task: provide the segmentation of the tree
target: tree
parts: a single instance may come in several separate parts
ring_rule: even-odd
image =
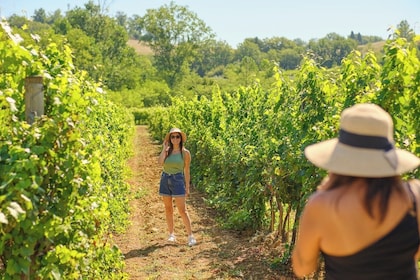
[[[359,44],[362,44],[362,37],[360,33],[360,31],[357,35],[357,40]]]
[[[117,20],[111,18],[103,14],[103,8],[94,4],[92,0],[85,4],[85,9],[78,8],[68,11],[66,19],[70,24],[72,32],[68,36],[70,44],[75,47],[75,53],[81,56],[74,60],[76,65],[82,69],[87,70],[92,77],[99,81],[100,79],[110,89],[115,91],[120,90],[125,88],[132,89],[138,85],[142,69],[138,69],[135,51],[127,45],[128,37],[125,27],[120,25]],[[120,16],[120,20],[124,19]]]
[[[288,39],[284,37],[271,37],[273,38],[268,38],[263,40],[263,42],[261,50],[263,52],[267,52],[272,49],[280,51],[286,49],[293,49],[298,48],[297,40],[293,41]]]
[[[130,38],[138,40],[140,40],[141,36],[141,29],[138,24],[139,21],[141,21],[141,17],[138,15],[134,15],[128,19],[127,26],[126,28]]]
[[[47,17],[46,13],[44,9],[40,8],[41,9],[35,10],[33,18],[33,20],[41,23],[46,23],[47,21]]]
[[[251,84],[255,79],[258,71],[258,67],[255,61],[252,57],[244,56],[246,57],[243,57],[240,63],[240,71],[239,76],[240,74],[241,79],[245,84],[243,85],[247,86]]]
[[[51,25],[52,25],[57,21],[64,18],[63,17],[61,14],[61,10],[59,9],[53,12],[53,13],[48,15],[47,19],[47,23]]]
[[[128,18],[126,14],[122,12],[117,12],[115,18],[118,24],[126,29],[128,29]]]
[[[235,59],[239,61],[242,61],[245,57],[252,58],[252,59],[255,63],[259,64],[261,62],[262,58],[262,54],[260,50],[260,48],[257,42],[256,43],[254,39],[245,39],[243,43],[239,44],[239,45],[236,51]]]
[[[221,41],[209,40],[209,42],[201,47],[198,52],[199,55],[196,57],[192,65],[193,71],[197,73],[199,76],[203,77],[211,71],[217,69],[215,68],[222,69],[227,65],[232,62],[233,56],[233,50],[228,43]]]
[[[82,30],[77,28],[74,28],[69,30],[66,35],[67,40],[73,51],[73,61],[76,66],[80,69],[86,70],[95,80],[99,80],[101,77],[97,70],[98,67],[97,62],[103,60],[100,50],[97,48],[93,38],[87,35]]]
[[[144,42],[154,51],[155,65],[159,72],[172,89],[187,73],[194,58],[197,54],[197,51],[203,43],[213,38],[214,35],[209,27],[194,13],[190,11],[187,7],[179,6],[172,1],[169,5],[165,5],[157,9],[151,9],[147,10],[146,15],[137,19],[137,26],[136,30],[140,30],[141,34],[139,39]]]
[[[285,49],[280,51],[279,64],[280,67],[286,70],[290,70],[298,68],[302,59],[302,55],[296,50],[298,49],[294,49],[288,48],[290,49]]]
[[[315,55],[316,60],[323,66],[330,68],[341,64],[341,60],[349,54],[353,50],[357,47],[357,42],[349,38],[347,39],[335,33],[330,33],[325,37],[318,40],[311,40],[309,43],[309,48]]]
[[[406,20],[402,20],[397,26],[396,36],[393,37],[400,37],[405,38],[409,41],[413,41],[412,40],[415,34],[413,29],[410,26]]]
[[[9,25],[12,27],[16,27],[20,29],[26,24],[28,23],[28,19],[26,17],[17,15],[18,14],[12,14],[8,19]]]

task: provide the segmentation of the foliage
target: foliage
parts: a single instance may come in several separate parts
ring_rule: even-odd
[[[122,109],[107,101],[97,84],[93,83],[83,71],[77,72],[73,67],[70,48],[64,47],[62,51],[53,43],[40,50],[33,45],[26,46],[2,23],[0,30],[0,73],[0,140],[0,277],[6,279],[124,279],[122,253],[109,242],[109,232],[123,229],[128,221],[127,197],[129,189],[124,181],[124,163],[130,153],[129,145],[133,126],[131,116]],[[44,80],[45,115],[36,117],[32,126],[25,121],[25,78],[40,74]]]
[[[408,41],[412,41],[415,35],[415,33],[413,29],[411,28],[406,20],[402,20],[397,26],[397,29],[394,35],[394,38],[398,38],[399,37],[407,39]]]
[[[308,162],[303,155],[304,148],[312,143],[335,137],[338,132],[338,121],[342,110],[356,103],[369,102],[379,104],[394,117],[396,145],[419,155],[419,130],[415,128],[419,121],[417,111],[419,102],[420,64],[415,45],[403,38],[386,41],[381,60],[384,64],[379,64],[374,53],[370,52],[363,56],[357,50],[349,53],[338,67],[331,69],[321,67],[316,61],[307,57],[302,61],[299,71],[290,74],[275,68],[274,82],[270,87],[261,85],[258,80],[246,87],[240,87],[233,91],[215,90],[210,98],[203,97],[188,99],[176,98],[164,114],[160,111],[150,118],[150,128],[156,139],[161,139],[168,127],[179,126],[189,135],[187,145],[193,154],[192,171],[193,180],[199,189],[207,193],[207,202],[219,210],[220,220],[227,227],[239,230],[250,229],[267,229],[276,225],[280,237],[293,243],[296,237],[297,221],[303,204],[326,174]],[[419,169],[405,176],[419,176]],[[291,220],[292,233],[285,229]]]
[[[170,105],[172,96],[183,96],[189,98],[197,94],[209,97],[216,85],[222,90],[231,92],[240,86],[249,86],[256,77],[266,90],[273,81],[272,64],[284,70],[296,70],[300,65],[305,54],[309,49],[317,63],[329,68],[335,67],[359,44],[368,44],[359,48],[376,50],[376,44],[371,43],[383,40],[378,37],[351,33],[347,39],[331,32],[324,38],[313,40],[307,43],[299,39],[291,40],[283,37],[261,38],[247,38],[234,49],[225,42],[214,40],[214,35],[208,26],[186,7],[177,5],[173,2],[156,9],[148,10],[143,16],[135,15],[130,17],[119,11],[114,18],[104,13],[107,7],[103,7],[104,3],[96,4],[90,0],[82,7],[76,7],[67,11],[63,16],[60,10],[48,14],[43,8],[35,10],[32,20],[16,15],[9,16],[9,21],[12,26],[19,28],[19,34],[27,41],[33,40],[34,44],[45,47],[54,42],[62,50],[67,43],[71,46],[73,53],[73,63],[79,69],[87,71],[92,78],[114,92],[112,99],[127,107],[142,106],[148,107]],[[153,51],[154,57],[135,53],[133,49],[126,44],[129,38],[147,42]],[[414,34],[406,21],[401,21],[398,31],[401,37],[405,36],[410,40]],[[257,70],[248,71],[252,60],[256,64]],[[31,34],[39,34],[40,41],[31,39]],[[377,52],[377,59],[381,54]]]
[[[186,75],[194,57],[196,56],[198,48],[207,40],[212,39],[211,29],[191,11],[187,7],[179,6],[172,1],[169,5],[165,5],[156,10],[151,9],[147,11],[145,16],[137,19],[137,30],[140,30],[141,34],[140,40],[145,42],[151,47],[154,52],[155,64],[159,74],[165,79],[168,85],[172,88]]]
[[[84,8],[75,8],[62,17],[59,11],[50,16],[41,10],[36,11],[33,22],[15,15],[9,19],[19,30],[20,37],[0,31],[0,259],[0,276],[5,279],[124,279],[122,254],[107,241],[109,232],[122,230],[127,224],[128,188],[124,180],[124,163],[129,154],[129,144],[133,126],[132,114],[138,124],[147,122],[155,139],[161,141],[171,126],[181,127],[188,135],[187,145],[193,156],[192,175],[195,186],[207,194],[208,203],[219,210],[221,222],[227,227],[240,230],[276,229],[283,240],[294,242],[299,214],[305,201],[325,174],[306,161],[302,151],[308,144],[336,136],[339,116],[342,109],[360,102],[373,102],[382,106],[394,116],[396,145],[419,154],[418,110],[420,86],[419,40],[404,21],[379,54],[354,52],[358,40],[342,37],[332,33],[321,39],[305,42],[283,38],[247,39],[235,50],[224,43],[214,41],[210,29],[187,8],[172,3],[129,20],[120,13],[115,20],[103,14],[100,7],[89,1]],[[46,114],[29,126],[24,119],[24,78],[40,74],[44,79]],[[127,46],[128,34],[126,28],[135,33],[137,39],[147,41],[154,51],[154,59],[139,56]],[[105,95],[99,88],[100,82],[112,91]],[[108,100],[113,100],[131,109],[126,111]],[[300,57],[309,47],[311,56]],[[361,41],[378,39],[359,36]],[[420,175],[418,169],[406,177]],[[18,44],[23,37],[26,46]]]
[[[132,108],[131,111],[132,115],[133,113],[135,124],[138,125],[146,125],[151,123],[152,122],[151,119],[155,115],[157,110],[160,110],[156,107],[147,107],[145,108]]]
[[[221,75],[214,69],[220,68],[226,66],[233,61],[234,50],[225,42],[223,42],[212,40],[208,40],[205,45],[204,43],[198,51],[198,55],[195,57],[191,67],[193,71],[197,73],[199,76],[204,77],[207,73],[207,76],[212,76],[209,72],[213,71],[215,76]]]
[[[348,55],[351,51],[355,49],[357,45],[356,41],[351,39],[346,39],[339,35],[335,33],[330,33],[324,38],[317,40],[311,40],[308,45],[310,50],[315,54],[315,58],[317,62],[321,64],[322,66],[330,68],[341,64],[341,60]]]

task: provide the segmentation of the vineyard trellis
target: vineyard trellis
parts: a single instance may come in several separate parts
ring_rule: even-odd
[[[110,241],[108,234],[126,227],[128,187],[124,180],[124,164],[129,155],[131,138],[133,131],[133,117],[125,110],[107,101],[98,85],[89,80],[86,73],[74,71],[70,48],[61,49],[53,43],[43,50],[37,49],[35,45],[25,46],[3,24],[0,33],[0,277],[7,279],[124,279],[122,254]],[[397,37],[386,42],[380,63],[372,53],[365,55],[355,51],[345,58],[338,68],[324,69],[308,58],[304,59],[299,70],[290,75],[275,68],[272,85],[268,88],[258,82],[231,92],[225,92],[215,89],[211,98],[191,99],[174,98],[172,107],[152,109],[148,118],[150,131],[160,141],[168,129],[176,125],[188,133],[187,145],[193,156],[192,175],[194,184],[206,194],[207,203],[220,211],[220,221],[224,226],[239,230],[260,230],[277,231],[277,237],[285,247],[282,259],[286,264],[295,240],[299,213],[308,195],[312,193],[325,174],[307,162],[303,155],[303,149],[308,145],[336,135],[339,116],[342,109],[361,102],[371,102],[381,105],[394,117],[396,145],[420,155],[419,132],[419,119],[420,67],[417,36],[411,41]],[[41,75],[44,79],[45,115],[37,117],[31,126],[25,120],[24,79],[34,75]],[[419,169],[406,176],[419,177]]]
[[[134,124],[133,117],[123,109],[107,101],[99,87],[90,81],[85,72],[77,72],[73,67],[70,48],[60,49],[54,42],[41,51],[36,45],[25,46],[3,21],[0,30],[0,262],[0,279],[125,279],[123,256],[110,240],[109,233],[123,229],[128,222],[128,185],[124,181],[125,162],[130,154]],[[25,77],[41,76],[44,80],[45,115],[37,115],[30,124],[25,121]]]
[[[221,222],[228,227],[240,230],[244,229],[277,231],[277,236],[287,245],[283,261],[287,262],[295,240],[299,214],[307,198],[316,188],[324,176],[324,172],[309,164],[302,154],[306,145],[337,136],[339,115],[342,110],[356,103],[375,103],[383,107],[394,117],[396,145],[419,155],[420,151],[419,106],[420,84],[420,65],[418,51],[419,35],[412,41],[397,37],[387,41],[383,50],[383,56],[379,62],[373,53],[362,54],[356,50],[344,59],[339,67],[332,69],[322,68],[309,58],[305,58],[300,68],[292,77],[276,68],[275,82],[268,89],[258,83],[229,92],[221,92],[216,89],[210,99],[205,98],[190,100],[175,98],[171,107],[151,110],[148,119],[151,132],[159,139],[164,131],[173,126],[180,127],[189,135],[188,146],[193,156],[192,173],[194,182],[200,190],[206,193],[208,203],[219,210]],[[419,177],[419,169],[407,176]]]

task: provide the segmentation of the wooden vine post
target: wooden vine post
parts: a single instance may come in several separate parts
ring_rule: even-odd
[[[41,117],[44,113],[44,105],[43,82],[43,78],[40,76],[34,76],[25,78],[25,114],[26,120],[29,124],[33,123],[36,117]]]

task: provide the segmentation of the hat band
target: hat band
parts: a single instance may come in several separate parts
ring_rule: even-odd
[[[360,148],[377,149],[388,151],[393,149],[393,144],[389,142],[389,141],[386,137],[374,136],[361,135],[348,132],[340,128],[339,133],[339,142],[347,145]]]

